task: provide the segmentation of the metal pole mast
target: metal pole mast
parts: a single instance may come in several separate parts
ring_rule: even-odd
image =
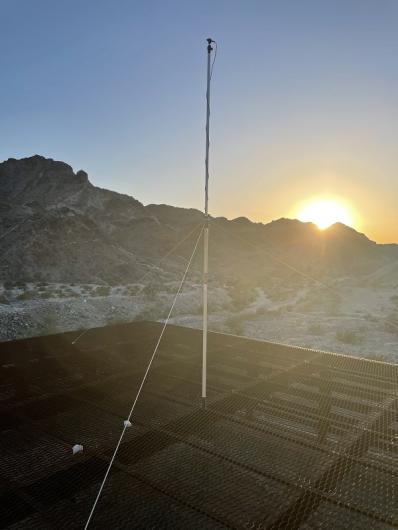
[[[205,221],[204,236],[203,289],[203,337],[202,360],[202,406],[206,409],[207,387],[207,339],[208,317],[208,302],[207,298],[208,288],[208,252],[209,230],[208,203],[209,160],[209,131],[210,109],[210,92],[211,66],[211,53],[214,49],[211,45],[214,41],[208,37],[207,42],[207,82],[206,101],[207,105],[206,118],[206,147],[205,170]]]

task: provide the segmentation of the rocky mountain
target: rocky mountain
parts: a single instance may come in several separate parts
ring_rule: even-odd
[[[132,197],[96,187],[89,182],[87,173],[82,170],[76,172],[66,163],[36,155],[22,160],[10,159],[0,164],[0,268],[2,281],[98,282],[119,283],[135,281],[186,235],[194,231],[178,249],[164,260],[159,268],[159,278],[171,277],[181,270],[183,261],[189,254],[204,217],[199,210],[178,208],[165,205],[144,205]],[[230,220],[221,217],[211,219],[210,266],[214,278],[224,283],[231,280],[265,282],[274,280],[303,282],[310,276],[325,280],[336,276],[377,277],[377,270],[395,270],[392,264],[398,259],[398,245],[379,245],[351,228],[337,223],[325,231],[319,231],[314,224],[287,219],[280,219],[267,224],[254,223],[245,218]],[[199,253],[194,267],[199,271],[201,260]]]

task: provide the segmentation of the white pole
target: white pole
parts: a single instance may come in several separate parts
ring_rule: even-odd
[[[204,246],[203,281],[203,338],[202,361],[202,407],[206,409],[207,385],[207,339],[208,317],[207,305],[208,305],[207,297],[208,287],[208,248],[209,234],[208,211],[208,192],[209,170],[209,130],[210,108],[210,80],[211,74],[210,67],[212,47],[212,39],[207,39],[208,44],[207,49],[207,83],[206,100],[207,104],[206,123],[206,147],[205,170],[205,217],[204,240]]]

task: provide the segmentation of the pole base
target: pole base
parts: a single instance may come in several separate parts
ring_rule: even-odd
[[[206,410],[207,406],[206,399],[207,399],[206,397],[202,397],[202,409],[205,410]]]

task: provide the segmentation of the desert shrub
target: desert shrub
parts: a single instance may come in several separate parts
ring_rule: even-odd
[[[115,325],[121,323],[123,320],[121,316],[116,314],[110,314],[106,319],[106,324],[109,325]]]
[[[110,293],[110,287],[108,286],[100,286],[96,287],[92,294],[95,296],[108,296]]]
[[[248,307],[252,303],[256,300],[257,294],[256,290],[248,287],[243,284],[236,282],[231,285],[228,290],[228,295],[230,296],[232,304],[235,310],[239,311]]]
[[[164,290],[162,285],[161,285],[156,282],[154,282],[147,285],[142,289],[142,293],[150,299],[152,299],[156,297],[159,292]]]
[[[393,333],[398,333],[398,313],[396,312],[391,312],[386,319],[384,326],[385,331]]]
[[[371,322],[376,323],[378,322],[378,318],[375,316],[369,313],[365,313],[363,316],[363,317],[367,322]]]
[[[57,290],[49,290],[51,289],[44,291],[40,291],[40,298],[45,299],[50,299],[56,297],[58,292]],[[71,296],[73,296],[74,292],[73,295],[71,292]]]
[[[234,313],[227,318],[225,322],[227,326],[231,333],[238,335],[242,335],[244,331],[244,327],[245,317],[240,313]]]
[[[48,313],[43,319],[40,329],[40,333],[43,335],[49,335],[57,333],[59,330],[59,318],[57,314],[53,312],[54,313]]]
[[[155,307],[148,308],[143,310],[138,314],[136,315],[135,320],[158,320],[162,318],[164,318],[164,314],[159,307],[155,306]]]
[[[23,291],[17,298],[20,300],[26,300],[31,299],[36,297],[36,293],[33,291]]]
[[[291,290],[287,290],[280,286],[272,286],[267,289],[267,297],[274,302],[281,302],[289,300],[289,299],[292,295],[292,294]]]
[[[127,296],[132,296],[140,293],[141,291],[141,287],[132,285],[128,285],[124,287],[124,295]]]
[[[260,306],[256,308],[255,313],[258,316],[266,315],[269,314],[270,311],[269,310],[266,306]]]
[[[199,304],[195,304],[191,309],[191,313],[194,315],[198,314],[198,315],[203,313],[203,307],[202,303],[197,303]]]
[[[3,294],[1,295],[0,296],[0,304],[5,305],[9,304],[9,302],[10,302],[8,297]]]
[[[63,289],[65,290],[60,290],[56,292],[61,293],[60,296],[67,298],[76,298],[80,296],[79,293],[78,293],[71,289],[67,288]]]
[[[314,335],[321,335],[323,332],[323,326],[319,323],[313,323],[308,326],[308,332]]]
[[[396,305],[398,305],[398,295],[394,295],[390,297],[390,300]]]
[[[388,363],[388,356],[381,354],[369,354],[366,356],[369,360],[382,361],[387,361]]]
[[[284,315],[285,311],[284,307],[272,308],[273,307],[268,308],[264,307],[260,307],[256,309],[255,314],[258,316],[265,316],[270,318],[274,318],[279,317],[282,315]]]
[[[163,291],[169,293],[173,294],[176,292],[178,284],[175,282],[171,282],[169,283],[164,285],[163,287]]]
[[[336,332],[336,337],[340,342],[353,345],[358,344],[362,342],[362,338],[358,332],[353,330],[340,330]]]

